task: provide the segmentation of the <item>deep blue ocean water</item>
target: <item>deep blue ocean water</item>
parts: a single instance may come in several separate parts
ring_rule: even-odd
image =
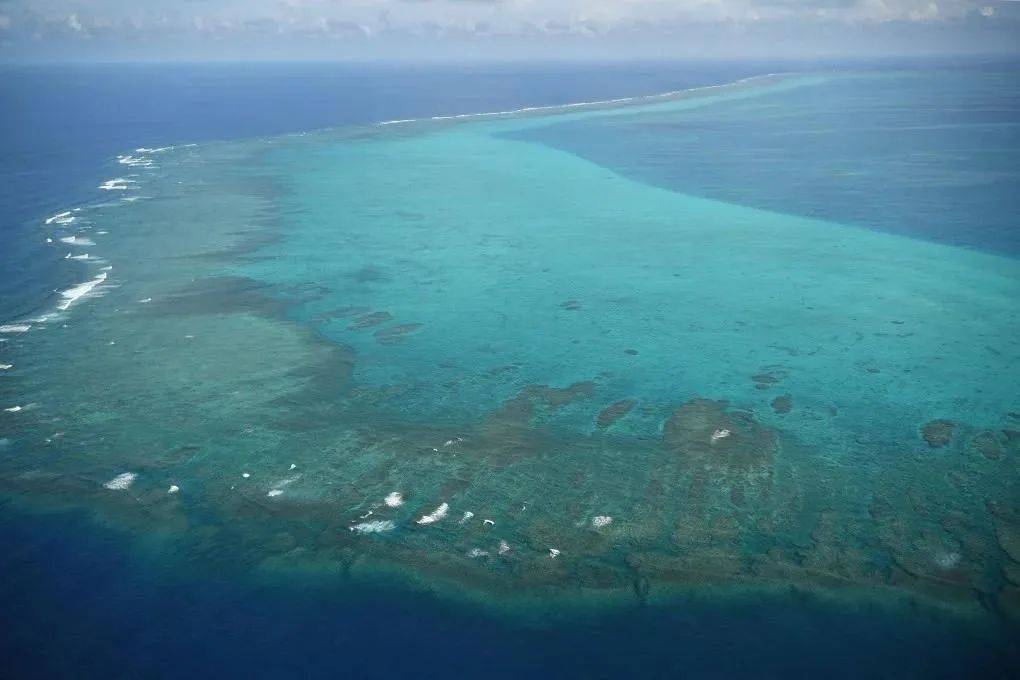
[[[685,193],[782,212],[841,222],[961,246],[1017,256],[1020,252],[1020,236],[1015,217],[1020,211],[1020,104],[1015,63],[945,70],[936,89],[921,70],[906,78],[844,78],[785,97],[761,97],[661,121],[593,120],[584,125],[551,126],[537,131],[530,137],[553,144],[642,181]],[[885,105],[878,111],[871,104],[880,96]]]
[[[172,558],[162,563],[133,544],[133,538],[72,513],[33,515],[4,504],[0,512],[0,609],[5,619],[0,641],[3,677],[188,677],[218,674],[233,677],[918,677],[1008,677],[1020,662],[1010,630],[957,625],[924,609],[899,613],[872,605],[838,606],[809,595],[694,600],[682,605],[632,607],[579,619],[572,625],[525,626],[435,597],[388,588],[323,587],[314,581],[254,583],[244,575]],[[55,249],[43,248],[39,220],[67,207],[99,199],[98,183],[120,173],[113,158],[136,147],[291,133],[324,127],[638,95],[729,81],[745,76],[790,68],[782,64],[661,65],[403,69],[314,65],[202,66],[5,67],[2,96],[1,180],[0,323],[39,310],[56,291],[82,280]],[[714,117],[692,113],[687,124],[703,147],[708,138],[719,154],[680,163],[694,146],[680,133],[661,134],[647,118],[618,137],[612,130],[629,119],[596,119],[522,134],[645,182],[698,196],[844,222],[1010,255],[1016,253],[1015,204],[1015,99],[1006,101],[998,118],[985,86],[969,121],[981,129],[1004,123],[1000,153],[975,141],[961,152],[978,189],[920,187],[906,200],[869,201],[877,185],[892,193],[909,191],[908,185],[886,186],[896,169],[849,167],[847,175],[859,178],[849,192],[812,161],[837,153],[840,137],[829,128],[822,145],[794,160],[779,157],[770,168],[750,168],[741,160],[750,147],[759,159],[780,147],[777,130],[797,127],[788,120],[754,130],[746,120],[760,121],[769,96],[719,107]],[[941,135],[948,115],[932,102],[920,127]],[[887,207],[901,205],[914,217],[932,200],[931,221],[890,217]],[[815,123],[827,112],[811,109],[811,90],[794,94]],[[877,166],[887,145],[879,137],[874,156]],[[1002,181],[988,180],[999,162]],[[942,177],[960,177],[951,167]]]
[[[880,608],[833,608],[807,594],[790,599],[690,603],[682,606],[633,608],[563,626],[517,626],[425,595],[371,588],[325,590],[300,583],[254,587],[226,573],[199,576],[201,569],[175,575],[176,565],[153,564],[126,551],[124,538],[68,514],[31,519],[6,514],[0,529],[2,543],[0,601],[6,624],[0,638],[5,677],[260,677],[441,678],[445,677],[654,678],[1007,678],[1019,659],[1010,639],[978,628],[967,633],[921,611],[910,617],[891,616]]]

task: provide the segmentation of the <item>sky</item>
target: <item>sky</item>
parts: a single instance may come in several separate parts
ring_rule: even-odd
[[[0,0],[0,61],[43,60],[347,60],[489,60],[550,58],[587,59],[869,57],[929,54],[1020,53],[1020,1],[1014,0]]]

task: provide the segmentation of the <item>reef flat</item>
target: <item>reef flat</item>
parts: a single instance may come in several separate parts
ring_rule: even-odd
[[[965,612],[1014,618],[1020,613],[1020,340],[1020,263],[1015,258],[669,191],[522,136],[539,128],[603,119],[620,126],[683,124],[690,113],[747,101],[769,106],[828,79],[804,75],[631,105],[383,126],[158,151],[159,164],[111,186],[114,201],[85,207],[53,236],[89,240],[104,278],[62,310],[4,335],[0,487],[7,496],[46,507],[81,507],[195,563],[274,574],[305,568],[339,577],[391,571],[507,603],[555,594],[565,599],[649,602],[679,591],[798,588],[856,598],[892,593]]]

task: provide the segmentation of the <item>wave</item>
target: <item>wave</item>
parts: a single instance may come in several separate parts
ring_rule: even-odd
[[[96,287],[106,281],[107,277],[107,272],[103,271],[92,279],[88,281],[61,292],[60,294],[63,299],[58,305],[58,309],[65,311],[73,304],[80,299],[92,293]]]
[[[99,186],[99,189],[108,191],[113,190],[126,190],[132,188],[131,185],[135,184],[135,180],[127,178],[122,178],[118,177],[104,182]]]
[[[444,502],[431,513],[422,516],[421,518],[417,520],[417,523],[421,525],[428,525],[436,522],[444,518],[447,514],[449,510],[449,505]]]
[[[31,324],[7,324],[5,325],[0,325],[0,333],[22,333],[27,332],[31,329]]]
[[[76,218],[72,215],[72,211],[65,211],[49,217],[45,221],[46,225],[54,224],[64,225],[72,223]]]
[[[125,490],[130,487],[137,477],[137,474],[132,472],[127,472],[118,475],[112,479],[103,484],[104,487],[111,490]]]
[[[127,155],[121,155],[117,157],[118,163],[132,167],[154,168],[157,167],[152,159],[146,158],[141,156]]]
[[[85,237],[73,236],[63,237],[59,239],[62,243],[69,245],[82,246],[96,246],[95,242]]]
[[[780,72],[751,76],[724,83],[674,90],[652,94],[601,100],[584,101],[563,104],[535,106],[499,111],[442,115],[422,118],[398,119],[379,122],[377,126],[385,126],[430,121],[440,121],[509,116],[542,112],[567,111],[578,108],[590,108],[648,102],[672,98],[682,95],[722,88],[727,88],[761,79],[770,78],[788,74]]]
[[[395,526],[394,522],[389,520],[375,520],[352,525],[349,530],[364,534],[381,533],[393,530]]]

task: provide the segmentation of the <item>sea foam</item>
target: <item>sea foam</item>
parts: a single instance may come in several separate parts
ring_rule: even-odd
[[[78,236],[71,236],[67,237],[60,238],[61,242],[68,245],[81,246],[96,246],[95,242],[87,238]]]
[[[448,513],[449,509],[449,505],[444,502],[431,513],[424,515],[416,521],[419,525],[428,525],[436,522],[444,518]]]
[[[400,119],[381,121],[375,125],[386,126],[413,123],[427,120],[436,121],[453,121],[457,120],[509,116],[545,112],[568,111],[579,108],[597,107],[663,100],[687,94],[735,86],[761,79],[765,79],[783,75],[783,73],[769,73],[742,78],[726,83],[663,92],[652,94],[601,100],[583,101],[556,105],[534,106],[508,110],[441,115],[424,118]]]
[[[387,520],[374,520],[376,521],[363,522],[352,526],[349,530],[362,534],[381,533],[393,530],[395,526],[394,522]]]
[[[99,187],[99,189],[108,191],[113,190],[125,190],[132,187],[129,185],[136,184],[134,180],[126,178],[113,178],[115,179],[108,180],[102,183]]]
[[[103,486],[108,489],[113,490],[125,490],[130,487],[137,477],[137,473],[127,472],[121,474],[106,482]]]
[[[49,217],[45,221],[45,225],[56,224],[64,225],[72,223],[75,218],[70,211],[65,211]]]
[[[107,279],[107,273],[102,271],[99,275],[88,281],[61,292],[62,300],[58,305],[58,309],[62,310],[66,310],[75,302],[93,292],[93,290]]]
[[[155,168],[154,160],[139,156],[129,155],[118,156],[118,163],[132,167]]]

